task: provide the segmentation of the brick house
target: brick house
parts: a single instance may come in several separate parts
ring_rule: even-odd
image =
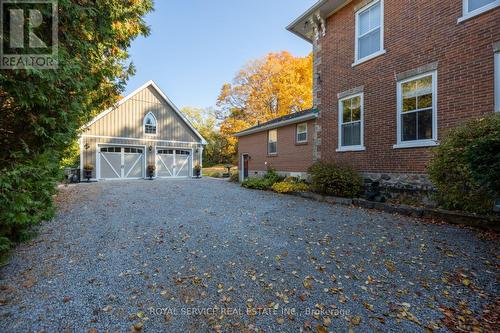
[[[240,180],[253,176],[261,176],[266,173],[268,169],[275,169],[279,174],[301,177],[305,177],[309,166],[312,165],[314,158],[313,149],[317,138],[315,135],[316,120],[318,116],[318,111],[313,109],[303,111],[294,113],[254,126],[236,134],[238,138],[238,148],[240,172]]]
[[[314,107],[319,109],[313,151],[313,160],[321,159],[349,163],[368,178],[380,180],[382,185],[424,188],[430,185],[426,176],[426,167],[431,157],[431,148],[437,145],[448,130],[469,119],[500,110],[500,0],[445,0],[441,1],[373,0],[320,0],[286,28],[314,45]]]

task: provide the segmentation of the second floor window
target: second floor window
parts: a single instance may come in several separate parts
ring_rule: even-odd
[[[277,154],[277,129],[273,129],[273,130],[268,131],[268,154]]]
[[[144,133],[147,134],[154,135],[158,132],[156,132],[157,128],[157,122],[155,117],[152,113],[148,113],[145,118],[144,121]]]
[[[382,0],[376,0],[359,10],[356,14],[356,56],[355,58],[357,62],[367,58],[375,56],[383,51],[383,7]]]

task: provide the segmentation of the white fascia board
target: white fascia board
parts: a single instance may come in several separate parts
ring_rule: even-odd
[[[207,142],[195,128],[189,120],[185,116],[177,107],[163,92],[156,84],[153,80],[149,80],[149,81],[119,101],[112,107],[109,108],[102,112],[93,119],[88,123],[81,127],[81,130],[87,128],[96,122],[101,119],[127,101],[139,92],[148,87],[152,86],[169,105],[181,118],[196,135],[200,139],[202,144],[206,146]]]
[[[286,120],[256,128],[247,130],[234,134],[234,136],[239,137],[245,136],[250,134],[257,133],[263,131],[277,128],[285,126],[310,120],[315,119],[318,117],[318,113],[312,113],[303,116]]]

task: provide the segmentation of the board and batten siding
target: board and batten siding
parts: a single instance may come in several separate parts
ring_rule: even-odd
[[[93,124],[84,131],[82,135],[105,136],[135,138],[149,138],[157,140],[168,140],[188,142],[199,142],[200,140],[184,121],[163,99],[155,90],[153,87],[149,86],[136,94],[114,110]],[[157,120],[157,135],[145,135],[143,131],[143,124],[144,118],[149,112],[153,113]]]
[[[80,139],[81,169],[86,163],[95,166],[91,177],[96,179],[98,162],[97,160],[98,146],[111,145],[139,147],[145,150],[146,165],[156,165],[156,148],[188,149],[192,151],[192,164],[202,164],[202,154],[204,141],[190,127],[186,122],[161,95],[152,82],[128,96],[124,102],[117,105],[111,112],[105,113],[99,118],[82,129]],[[157,135],[144,134],[144,118],[149,112],[153,113],[157,121]]]

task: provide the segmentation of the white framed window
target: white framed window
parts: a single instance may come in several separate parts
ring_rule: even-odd
[[[343,98],[339,100],[339,110],[338,131],[339,135],[337,152],[346,151],[355,151],[364,150],[364,132],[363,97],[363,93],[360,93]]]
[[[308,139],[308,128],[307,123],[301,123],[296,126],[296,143],[307,143]]]
[[[383,8],[383,0],[375,0],[365,6],[356,12],[355,21],[355,61],[353,65],[354,66],[360,63],[385,53],[383,46],[384,33],[383,32],[384,27]]]
[[[157,131],[157,122],[156,118],[153,113],[151,113],[151,112],[147,114],[144,119],[144,133],[148,135],[156,135]]]
[[[495,110],[496,112],[500,112],[500,51],[494,54],[494,71],[495,101]]]
[[[462,17],[458,19],[458,23],[459,22],[466,20],[475,16],[500,6],[500,0],[463,0],[463,12]]]
[[[277,129],[273,129],[268,131],[268,154],[270,155],[277,154]]]
[[[397,87],[397,144],[393,148],[421,147],[437,145],[437,71],[424,74],[398,82]]]

